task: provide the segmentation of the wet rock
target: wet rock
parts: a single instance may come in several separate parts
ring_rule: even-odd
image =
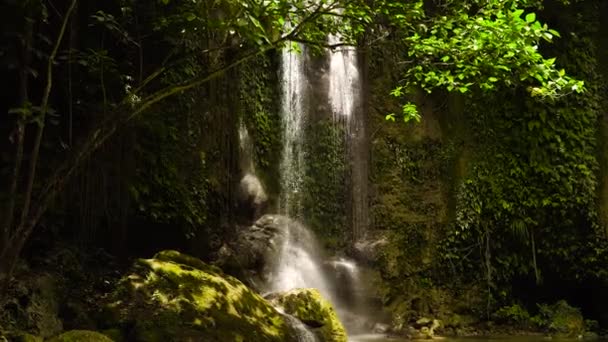
[[[322,342],[346,342],[347,338],[345,330],[336,313],[333,307],[327,300],[323,298],[319,291],[315,289],[296,289],[281,293],[274,294],[268,297],[272,303],[282,308],[284,312],[297,318],[308,326],[314,329],[314,330]]]
[[[415,327],[420,328],[425,326],[429,326],[432,324],[433,320],[429,318],[425,317],[422,317],[415,322]]]
[[[240,211],[251,223],[261,216],[262,216],[267,207],[268,197],[264,188],[261,182],[257,176],[251,173],[246,173],[239,183],[238,199]]]
[[[264,215],[251,226],[238,231],[236,239],[222,246],[216,264],[228,273],[231,274],[244,281],[250,286],[259,289],[259,284],[264,283],[263,275],[269,274],[274,264],[278,259],[282,242],[285,237],[286,227],[292,224],[297,224],[296,222],[284,216],[278,215]]]
[[[348,331],[354,334],[364,334],[368,333],[373,330],[376,323],[366,316],[361,315],[348,311],[343,311],[340,313],[340,317],[344,326],[348,329]]]
[[[162,251],[150,259],[141,259],[136,261],[131,273],[122,279],[112,295],[107,310],[107,319],[106,326],[122,328],[128,341],[143,342],[170,341],[253,341],[276,342],[289,340],[289,329],[280,313],[265,300],[238,280],[221,272],[217,267],[208,265],[196,258],[174,251]]]
[[[353,255],[357,260],[371,264],[377,263],[381,255],[383,248],[388,245],[389,241],[384,232],[378,232],[371,234],[360,240],[355,243],[353,249]]]
[[[373,327],[372,332],[378,334],[384,334],[389,332],[390,330],[390,326],[387,324],[380,323],[376,323]]]
[[[440,320],[423,317],[416,321],[414,326],[419,329],[415,334],[414,332],[414,337],[418,339],[433,339],[435,332],[435,330],[441,326]]]

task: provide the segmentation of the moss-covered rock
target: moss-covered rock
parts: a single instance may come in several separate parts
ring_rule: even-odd
[[[111,328],[113,329],[108,329],[101,331],[102,334],[108,337],[114,341],[115,342],[126,342],[126,340],[121,330],[117,328]]]
[[[100,333],[92,331],[84,330],[73,330],[61,334],[49,340],[49,342],[114,342],[113,340],[106,336]]]
[[[34,335],[28,333],[24,333],[13,339],[13,340],[17,342],[43,342],[44,339],[42,337]]]
[[[199,259],[173,251],[164,251],[157,254],[154,258],[137,260],[130,275],[122,279],[112,296],[112,302],[109,306],[110,319],[109,326],[119,326],[125,330],[127,340],[144,342],[171,341],[289,341],[288,328],[282,316],[265,300],[244,285],[238,280],[222,273],[220,269],[206,264]]]
[[[297,318],[310,327],[315,329],[322,341],[327,342],[347,342],[347,336],[344,328],[331,304],[327,300],[323,298],[319,291],[315,289],[295,289],[287,292],[273,295],[271,301],[282,307],[284,312]]]
[[[54,275],[47,273],[39,273],[33,272],[24,267],[24,270],[16,277],[16,281],[11,284],[6,297],[4,301],[0,302],[0,330],[4,330],[8,332],[16,332],[27,331],[43,338],[47,338],[55,335],[59,333],[63,330],[63,324],[59,316],[60,300],[61,292],[58,285],[58,278]]]

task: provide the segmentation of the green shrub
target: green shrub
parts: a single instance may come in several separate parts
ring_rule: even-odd
[[[582,334],[585,330],[585,323],[582,315],[579,309],[571,306],[565,301],[565,300],[561,300],[552,305],[542,304],[539,305],[539,317],[544,328],[548,329],[552,334],[570,336],[577,336]]]
[[[525,308],[518,304],[514,304],[509,306],[504,306],[497,310],[493,315],[494,320],[500,323],[517,325],[522,326],[528,326],[532,325],[531,317],[529,313]]]

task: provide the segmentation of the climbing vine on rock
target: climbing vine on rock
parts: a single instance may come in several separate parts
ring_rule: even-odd
[[[497,290],[517,277],[527,276],[542,284],[544,274],[558,274],[575,282],[587,279],[605,279],[608,275],[599,264],[608,259],[608,246],[604,239],[599,238],[597,200],[599,166],[597,157],[598,137],[597,123],[600,114],[601,90],[605,83],[597,74],[596,47],[592,38],[599,22],[593,4],[576,8],[590,19],[588,23],[558,28],[565,33],[555,48],[546,51],[559,53],[561,66],[569,69],[575,77],[586,80],[586,94],[574,94],[548,102],[524,97],[524,89],[501,89],[500,95],[480,95],[470,99],[468,109],[473,140],[477,150],[465,177],[457,191],[456,222],[445,239],[444,256],[450,265],[460,265],[462,271],[482,273],[490,288]],[[544,12],[549,16],[558,14],[561,7],[555,6]],[[555,23],[569,23],[566,18]],[[472,248],[480,252],[465,253]]]
[[[303,219],[307,225],[316,231],[327,244],[333,248],[342,247],[345,241],[345,234],[348,230],[346,225],[349,194],[347,180],[348,173],[346,135],[345,128],[329,119],[325,119],[309,125],[306,129],[305,157],[306,163],[304,172],[302,202]]]
[[[278,171],[280,160],[281,146],[281,121],[277,104],[279,98],[276,73],[276,67],[271,54],[267,54],[246,63],[239,70],[240,116],[250,133],[254,144],[254,158],[257,173],[261,177],[271,193],[278,193],[279,183]]]

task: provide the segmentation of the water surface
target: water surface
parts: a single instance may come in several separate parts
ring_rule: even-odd
[[[538,335],[540,336],[512,336],[490,337],[450,337],[440,338],[433,340],[428,340],[429,341],[444,342],[550,342],[572,342],[581,341],[580,339],[568,338],[553,338],[546,336]],[[391,338],[378,334],[369,334],[365,335],[349,336],[349,342],[401,342],[412,341],[412,340],[400,338]],[[427,340],[414,340],[417,341],[427,341]]]

